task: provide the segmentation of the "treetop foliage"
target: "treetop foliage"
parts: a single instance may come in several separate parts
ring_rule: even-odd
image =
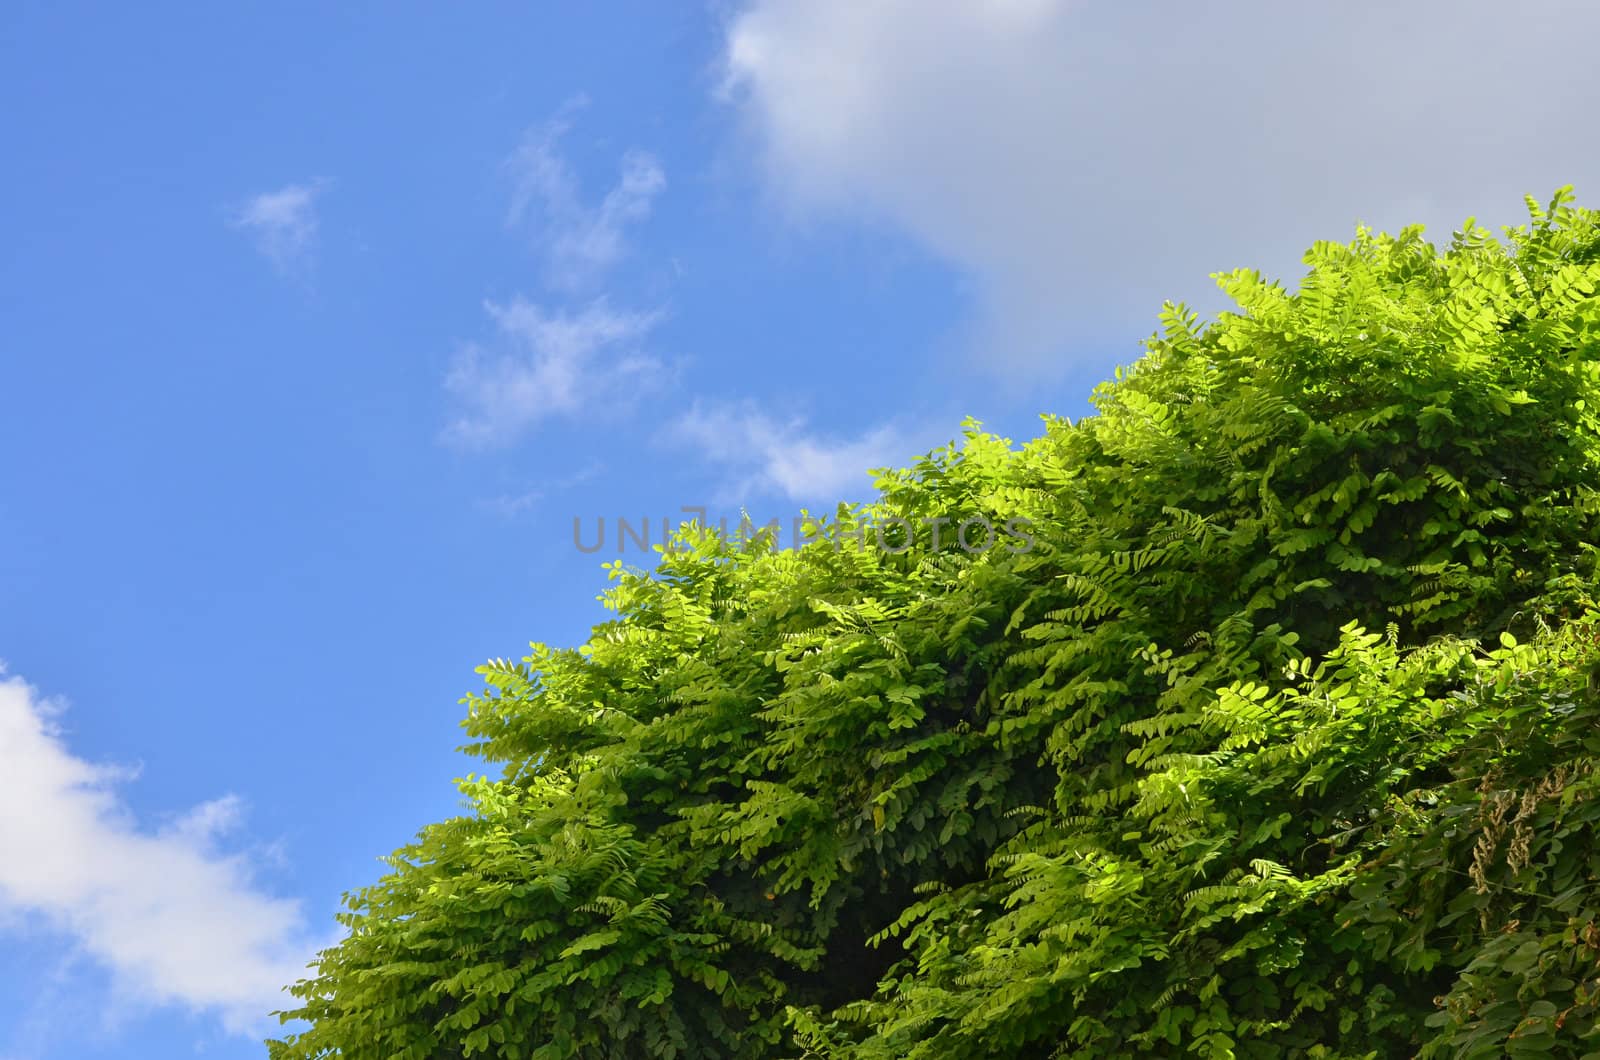
[[[1600,213],[1574,207],[1566,190],[1499,241],[1470,222],[1441,251],[1417,228],[1313,246],[1296,292],[1245,269],[1217,278],[1237,307],[1209,324],[1170,304],[1142,358],[1095,391],[1096,416],[1046,419],[1044,434],[1020,447],[968,423],[964,440],[878,476],[879,500],[817,519],[823,539],[791,551],[686,526],[652,572],[609,565],[608,620],[577,650],[535,644],[526,658],[483,666],[484,690],[466,699],[469,746],[498,772],[461,782],[472,812],[427,827],[376,883],[348,897],[347,934],[294,990],[306,1029],[268,1045],[274,1058],[755,1058],[1316,1057],[1600,1055],[1600,802],[1595,545],[1600,524]],[[1028,521],[1029,549],[858,548],[850,534],[885,518],[960,520]]]

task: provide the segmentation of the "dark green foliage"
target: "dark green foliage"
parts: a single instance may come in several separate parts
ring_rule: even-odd
[[[1600,1054],[1600,819],[1593,543],[1600,525],[1600,218],[1562,197],[1500,244],[1470,226],[1441,254],[1415,230],[1314,247],[1298,294],[1241,271],[1219,280],[1240,308],[1207,326],[1171,306],[1145,357],[1095,395],[1099,414],[1074,425],[1058,418],[1023,448],[981,433],[880,478],[881,501],[828,520],[825,539],[791,552],[687,528],[653,573],[611,569],[615,615],[577,652],[537,646],[524,661],[491,663],[465,723],[476,750],[505,773],[463,783],[475,813],[428,827],[381,882],[350,899],[349,935],[296,990],[309,1031],[270,1046],[273,1057],[852,1058],[1531,1056]],[[851,534],[890,517],[947,520],[940,548],[860,549]],[[972,516],[1029,521],[1032,548],[961,549],[952,527]]]

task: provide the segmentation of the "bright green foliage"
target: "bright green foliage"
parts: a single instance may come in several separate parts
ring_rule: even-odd
[[[1220,278],[1239,308],[1207,326],[1171,306],[1144,359],[1095,394],[1099,414],[1076,424],[1057,419],[1023,448],[981,433],[881,478],[877,505],[838,511],[823,540],[789,552],[687,528],[651,574],[611,567],[613,619],[576,652],[537,645],[524,661],[490,663],[465,723],[476,750],[505,773],[463,783],[474,812],[427,828],[380,882],[350,899],[349,935],[296,990],[310,1030],[270,1047],[273,1057],[740,1058],[1331,1057],[1600,1055],[1600,700],[1590,686],[1599,626],[1589,599],[1600,520],[1600,215],[1569,206],[1565,193],[1501,245],[1470,226],[1441,254],[1415,230],[1314,247],[1298,294],[1243,271]],[[940,548],[859,549],[851,534],[887,518],[947,519]],[[973,516],[1029,520],[1032,548],[961,549],[953,527]]]

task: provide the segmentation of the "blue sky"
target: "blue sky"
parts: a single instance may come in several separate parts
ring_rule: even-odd
[[[1286,18],[1255,0],[1214,8],[1016,1],[725,0],[702,4],[49,4],[12,0],[0,20],[0,561],[0,1058],[258,1056],[276,986],[330,936],[340,894],[377,878],[379,857],[458,806],[460,704],[483,658],[521,654],[530,638],[571,645],[595,622],[617,520],[674,517],[687,505],[763,520],[870,494],[867,471],[952,439],[967,415],[1020,440],[1044,412],[1083,415],[1091,385],[1136,356],[1164,297],[1217,309],[1208,272],[1249,264],[1292,282],[1305,245],[1371,225],[1516,221],[1521,197],[1573,182],[1587,205],[1600,149],[1586,133],[1600,81],[1584,51],[1600,15],[1580,3],[1348,5]],[[612,528],[603,556],[574,548],[573,518]]]

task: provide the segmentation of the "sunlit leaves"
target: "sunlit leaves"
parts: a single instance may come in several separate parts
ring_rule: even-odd
[[[1168,305],[1143,357],[1095,392],[1099,414],[1075,423],[1047,417],[1043,435],[1020,447],[979,430],[881,477],[879,502],[815,518],[816,541],[792,552],[687,526],[651,573],[608,564],[610,620],[575,651],[535,645],[524,660],[487,663],[464,722],[472,750],[504,772],[463,782],[469,812],[428,828],[348,903],[349,934],[296,990],[307,1032],[271,1046],[274,1057],[765,1058],[1302,1057],[1580,1055],[1600,1049],[1600,871],[1594,584],[1600,525],[1600,220],[1560,195],[1501,243],[1470,224],[1443,250],[1412,229],[1312,247],[1298,291],[1243,270],[1218,279],[1237,307],[1210,324]],[[1030,548],[957,549],[948,528],[972,516],[1031,527]],[[890,518],[946,527],[943,547],[876,549],[869,527]]]

